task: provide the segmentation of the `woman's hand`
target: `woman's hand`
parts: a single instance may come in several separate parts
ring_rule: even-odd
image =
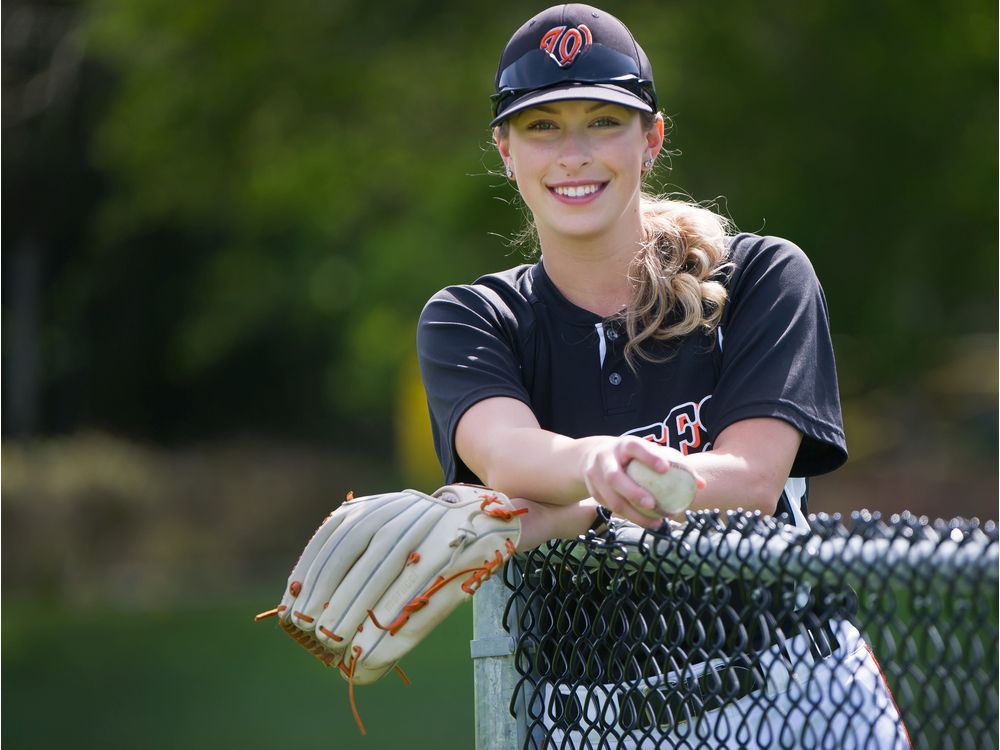
[[[638,511],[636,505],[657,513],[656,504],[651,494],[627,475],[626,468],[631,461],[639,461],[658,473],[669,471],[672,465],[682,465],[693,474],[698,490],[706,487],[706,481],[690,466],[682,452],[634,436],[610,437],[594,441],[583,456],[582,471],[587,490],[596,501],[618,515],[646,528],[657,528],[663,520],[659,518],[652,518]]]

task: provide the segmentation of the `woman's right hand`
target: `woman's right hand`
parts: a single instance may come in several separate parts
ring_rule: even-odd
[[[662,522],[662,518],[651,518],[637,510],[636,505],[657,513],[656,504],[650,492],[638,484],[627,475],[626,468],[631,461],[639,461],[655,471],[662,473],[670,470],[672,465],[682,465],[694,475],[698,489],[705,487],[705,480],[687,464],[685,456],[679,451],[633,436],[614,437],[608,436],[599,439],[593,438],[587,440],[592,443],[583,455],[582,468],[583,478],[589,493],[596,501],[616,514],[646,528],[657,528]]]

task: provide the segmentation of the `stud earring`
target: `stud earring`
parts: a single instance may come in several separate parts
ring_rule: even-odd
[[[505,174],[508,179],[512,179],[513,177],[513,173],[509,165],[505,165]]]
[[[643,168],[648,171],[652,169],[654,163],[654,159],[650,157],[643,161]]]

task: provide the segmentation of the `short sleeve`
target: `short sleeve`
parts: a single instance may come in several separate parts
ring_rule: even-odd
[[[500,396],[518,399],[530,405],[530,398],[523,381],[519,356],[518,331],[524,325],[491,289],[475,285],[450,287],[438,293],[427,303],[420,317],[417,332],[417,348],[421,373],[428,402],[435,448],[447,481],[480,481],[458,458],[454,445],[455,430],[462,415],[474,404],[487,398]]]
[[[794,425],[804,436],[790,475],[811,476],[835,470],[846,461],[847,455],[826,299],[812,266],[805,254],[793,244],[778,238],[742,234],[733,240],[731,255],[735,268],[729,285],[730,299],[720,327],[721,369],[708,415],[709,424],[716,436],[736,421],[758,417],[775,417]]]

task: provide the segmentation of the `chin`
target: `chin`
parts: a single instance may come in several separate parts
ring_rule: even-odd
[[[615,222],[604,220],[598,217],[579,217],[567,218],[563,221],[553,222],[549,224],[550,231],[563,237],[584,240],[590,240],[614,233],[616,226]]]

